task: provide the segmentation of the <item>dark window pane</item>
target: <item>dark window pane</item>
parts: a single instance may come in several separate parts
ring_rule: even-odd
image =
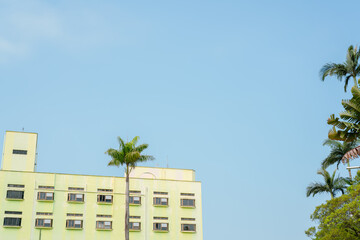
[[[5,217],[4,220],[4,226],[21,226],[21,218],[13,218]]]
[[[11,214],[20,215],[23,213],[20,211],[5,211],[5,214]]]
[[[20,150],[14,149],[13,152],[13,154],[27,155],[27,150]]]
[[[24,191],[17,191],[13,190],[9,190],[8,189],[6,198],[11,199],[24,199]]]

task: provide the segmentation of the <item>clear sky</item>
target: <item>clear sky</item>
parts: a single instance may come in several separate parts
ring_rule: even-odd
[[[359,1],[242,1],[219,0],[145,1],[67,1],[0,0],[0,132],[3,137],[5,130],[22,130],[39,133],[38,152],[38,171],[123,176],[122,169],[107,167],[108,157],[103,153],[110,147],[117,147],[117,135],[129,140],[138,134],[140,142],[150,144],[147,153],[155,156],[157,160],[145,165],[165,167],[167,158],[170,167],[195,169],[197,180],[202,181],[204,240],[231,239],[258,240],[306,240],[304,230],[313,225],[309,218],[315,207],[330,197],[326,195],[307,199],[304,190],[311,181],[321,180],[315,173],[329,150],[321,145],[329,130],[326,121],[330,114],[342,111],[340,100],[351,96],[343,91],[343,84],[331,78],[324,82],[319,80],[319,69],[327,62],[343,62],[349,44],[359,44]]]

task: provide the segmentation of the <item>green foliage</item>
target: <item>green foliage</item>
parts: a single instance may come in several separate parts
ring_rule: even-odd
[[[350,142],[341,142],[333,140],[328,139],[324,141],[323,146],[328,146],[332,149],[331,150],[330,154],[324,159],[322,163],[321,163],[323,168],[327,168],[327,167],[336,163],[338,167],[344,155],[349,151],[356,147],[359,143],[358,141]]]
[[[354,80],[354,86],[358,87],[357,86],[356,78],[360,73],[360,67],[358,63],[360,55],[360,50],[357,50],[357,47],[354,48],[352,45],[348,48],[346,59],[346,60],[343,64],[329,63],[325,64],[320,71],[320,76],[323,82],[327,76],[336,76],[339,81],[341,81],[345,79],[344,91],[346,92],[349,79],[352,77]]]
[[[335,177],[336,173],[336,170],[334,171],[332,175],[331,175],[327,172],[325,168],[321,168],[323,169],[318,170],[317,174],[321,175],[324,179],[324,183],[315,182],[310,184],[307,188],[307,194],[306,192],[307,197],[312,196],[310,195],[314,196],[321,193],[330,193],[332,199],[333,198],[334,198],[339,191],[343,194],[347,186],[345,179],[341,177]]]
[[[119,136],[118,138],[119,146],[119,150],[113,149],[112,148],[108,149],[105,153],[112,157],[111,161],[107,164],[110,166],[120,166],[124,165],[129,166],[133,169],[139,162],[143,162],[154,159],[154,157],[147,155],[141,155],[142,151],[146,149],[148,146],[148,144],[142,144],[138,146],[136,146],[137,143],[139,139],[138,135],[132,139],[132,141],[128,142],[125,143]]]
[[[328,138],[334,140],[338,140],[348,142],[353,142],[360,138],[360,90],[356,87],[352,87],[351,91],[353,96],[350,100],[342,100],[342,104],[345,110],[345,111],[339,114],[340,119],[333,114],[330,117],[327,122],[328,124],[334,127],[329,131]]]
[[[353,185],[349,190],[348,193],[336,198],[332,199],[317,207],[311,217],[312,220],[319,223],[318,228],[312,227],[305,231],[306,235],[315,240],[356,240],[360,239],[360,185]],[[360,179],[359,173],[356,178],[358,182]]]

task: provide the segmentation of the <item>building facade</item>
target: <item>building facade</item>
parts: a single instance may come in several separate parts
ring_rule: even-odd
[[[92,240],[114,240],[124,239],[125,185],[125,177],[113,177],[35,172],[36,156],[37,134],[33,133],[15,132],[7,131],[5,137],[2,164],[0,172],[0,217],[3,223],[0,229],[0,239],[9,240],[15,239],[24,240],[50,239],[57,240]],[[195,180],[195,174],[194,170],[161,168],[138,167],[130,173],[130,240],[203,240],[202,226],[201,183]]]

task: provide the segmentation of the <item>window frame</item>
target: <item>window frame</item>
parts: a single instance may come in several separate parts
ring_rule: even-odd
[[[68,193],[68,196],[67,201],[73,203],[84,203],[85,194],[83,193]],[[77,198],[78,200],[77,195],[82,195],[82,199],[81,201],[77,200]],[[70,198],[72,197],[70,197],[71,195],[75,195],[75,200],[71,200]]]
[[[196,224],[182,223],[181,226],[181,232],[191,232],[189,233],[193,232],[196,232]],[[194,226],[194,230],[185,230],[184,227],[186,225],[193,225]]]
[[[141,205],[141,196],[129,196],[129,204],[132,205]],[[137,204],[134,200],[134,198],[139,198],[139,200]]]
[[[100,204],[112,204],[113,202],[113,195],[107,194],[98,194],[97,197],[97,203]],[[106,197],[109,196],[111,197],[111,201],[106,201]],[[101,197],[104,196],[105,201],[101,201]]]
[[[79,230],[83,229],[83,220],[81,219],[67,219],[66,222],[66,229],[77,229],[75,230],[79,229]],[[81,222],[80,227],[76,227],[75,221],[79,221]],[[71,224],[68,224],[72,221],[74,222],[73,225],[74,226],[68,226]]]
[[[96,230],[112,230],[112,221],[101,220],[97,220],[96,223]],[[104,227],[105,226],[106,226],[105,222],[109,222],[111,224],[107,226],[110,226],[110,228],[100,227],[100,223],[102,223]]]
[[[38,192],[37,196],[37,200],[40,201],[52,201],[50,202],[54,201],[54,192]],[[47,195],[49,194],[52,194],[52,198],[51,199],[47,199]],[[41,194],[45,194],[45,198],[40,198]]]
[[[6,217],[4,217],[3,226],[4,227],[9,227],[20,228],[21,226],[22,218]],[[10,219],[19,221],[19,223],[18,223],[19,225],[9,225],[5,224],[6,222],[6,220],[10,220]]]
[[[196,208],[196,203],[195,199],[185,198],[181,198],[180,201],[180,206],[184,208]],[[193,205],[184,205],[184,201],[193,201]]]
[[[132,231],[141,231],[141,222],[129,222],[129,230]],[[138,224],[138,228],[134,228],[134,224]]]
[[[7,200],[24,200],[25,191],[23,190],[9,190],[11,189],[7,190],[6,197]],[[9,192],[21,192],[22,194],[22,198],[19,198],[9,197]]]
[[[47,218],[36,218],[35,221],[35,228],[52,228],[53,226],[53,219]],[[45,226],[45,221],[50,221],[50,226]],[[40,223],[42,220],[42,225],[39,225],[39,221]]]
[[[165,222],[167,223],[163,222],[154,222],[153,225],[153,231],[160,232],[169,232],[169,223]],[[166,230],[162,229],[164,227],[161,225],[166,224],[167,226]],[[160,227],[161,228],[156,228],[156,227],[159,223]]]
[[[154,197],[153,200],[153,206],[159,206],[168,207],[169,205],[169,199],[168,197],[164,198],[166,197]],[[166,204],[161,204],[163,202],[162,199],[166,199]],[[157,203],[156,204],[156,199],[160,199],[160,204]]]

